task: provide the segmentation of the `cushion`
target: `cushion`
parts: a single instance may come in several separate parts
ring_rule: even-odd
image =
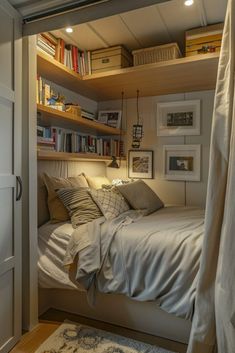
[[[50,215],[50,219],[52,223],[60,222],[64,222],[69,220],[69,215],[67,210],[56,193],[56,190],[63,188],[70,187],[88,187],[88,184],[84,175],[80,175],[76,177],[72,177],[66,178],[49,176],[48,174],[44,173],[43,176],[44,181],[47,188],[48,196],[48,207]]]
[[[116,186],[119,191],[124,197],[126,199],[133,209],[140,210],[146,210],[146,215],[154,212],[163,207],[165,207],[163,203],[153,190],[142,180],[140,180],[124,185]]]
[[[39,174],[38,179],[38,198],[37,196],[38,205],[37,209],[38,213],[38,227],[39,227],[44,224],[50,220],[50,216],[48,207],[47,200],[48,196],[47,189],[43,180],[41,176]]]
[[[129,206],[122,195],[117,191],[115,191],[111,189],[100,189],[96,190],[90,190],[90,193],[94,201],[96,202],[106,219],[112,219],[116,217],[120,214],[128,210],[129,210]]]
[[[64,205],[67,209],[71,218],[72,226],[75,228],[82,224],[87,223],[97,218],[102,217],[102,214],[99,208],[92,198],[88,192],[89,188],[66,188],[62,189],[58,189],[57,193],[60,199]]]
[[[94,189],[98,189],[102,188],[102,185],[109,185],[111,184],[107,177],[103,176],[92,177],[86,176],[85,176],[90,188]]]

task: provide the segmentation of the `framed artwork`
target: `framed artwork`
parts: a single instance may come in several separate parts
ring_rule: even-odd
[[[108,110],[104,111],[99,111],[98,114],[98,121],[102,123],[106,124],[115,128],[120,128],[121,126],[121,121],[122,111],[118,110]]]
[[[164,161],[164,175],[167,180],[174,180],[195,181],[200,181],[201,149],[201,145],[163,145]]]
[[[200,135],[200,100],[189,100],[187,101],[169,102],[157,104],[157,136],[168,136],[191,135]]]
[[[151,150],[129,150],[128,163],[128,177],[130,178],[134,178],[139,179],[137,178],[146,179],[152,179],[153,177],[153,151]]]

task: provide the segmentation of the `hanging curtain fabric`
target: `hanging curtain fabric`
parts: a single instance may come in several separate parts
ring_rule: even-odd
[[[235,262],[234,258],[235,252],[235,103],[234,90],[235,58],[235,0],[228,0],[228,4],[219,65],[215,98],[212,128],[209,175],[205,222],[205,232],[201,260],[196,298],[195,309],[189,345],[186,353],[235,353]]]

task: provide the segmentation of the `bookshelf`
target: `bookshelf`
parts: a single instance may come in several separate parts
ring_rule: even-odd
[[[59,85],[64,87],[77,93],[82,93],[82,95],[95,100],[98,98],[97,93],[93,88],[88,85],[84,84],[82,76],[67,67],[63,64],[42,52],[37,50],[37,70],[39,75],[46,78],[51,81]]]
[[[161,62],[143,65],[83,76],[79,75],[62,64],[51,58],[44,53],[38,52],[37,56],[38,68],[38,72],[41,76],[45,77],[54,82],[90,98],[100,101],[115,99],[120,99],[121,92],[124,91],[126,99],[135,97],[137,88],[141,89],[141,96],[147,96],[171,94],[175,93],[214,89],[215,87],[219,57],[219,53],[204,54]]]
[[[76,73],[64,65],[47,55],[38,51],[37,56],[38,74],[43,77],[73,91],[98,101],[116,99],[120,99],[120,93],[124,90],[125,98],[131,98],[135,97],[137,88],[141,88],[141,96],[147,96],[171,94],[175,93],[214,89],[215,87],[219,57],[219,53],[204,54],[161,62],[116,70],[83,76]],[[120,135],[120,129],[113,128],[103,124],[77,116],[67,112],[63,112],[38,104],[37,109],[40,114],[40,121],[46,125],[55,126],[59,126],[66,129],[78,129],[85,133],[97,135],[117,136]],[[101,156],[89,153],[71,153],[39,150],[38,153],[38,160],[69,160],[106,161],[110,160],[110,156]]]
[[[95,121],[83,118],[79,116],[66,112],[60,111],[37,103],[37,110],[40,115],[40,120],[46,125],[55,126],[59,125],[60,127],[68,129],[79,128],[82,132],[86,133],[90,133],[100,135],[120,135],[120,129],[114,128],[104,124],[99,123]],[[123,135],[123,130],[122,133]]]
[[[37,151],[37,156],[38,160],[57,160],[78,161],[95,161],[106,162],[111,161],[111,157],[109,156],[101,156],[91,153],[68,153],[64,152],[44,151]],[[122,156],[121,159],[125,161],[126,158]]]

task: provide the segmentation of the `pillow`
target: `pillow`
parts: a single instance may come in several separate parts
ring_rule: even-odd
[[[98,190],[90,190],[90,193],[94,201],[96,202],[106,219],[112,219],[116,217],[120,214],[128,210],[129,210],[129,206],[126,202],[123,196],[117,191],[111,190],[100,189]]]
[[[139,180],[125,185],[115,186],[124,197],[126,199],[133,209],[140,210],[146,210],[146,215],[154,212],[163,207],[164,207],[164,204],[151,188],[143,181]]]
[[[102,188],[102,185],[109,185],[111,184],[107,177],[103,176],[92,177],[86,176],[85,176],[90,188],[94,189],[98,189]]]
[[[44,224],[50,220],[50,216],[48,206],[47,200],[48,198],[48,194],[47,189],[43,180],[42,176],[39,175],[38,178],[38,195],[37,199],[38,205],[37,209],[38,213],[38,227],[39,227]]]
[[[48,174],[44,173],[43,176],[44,181],[47,188],[48,196],[48,207],[50,215],[50,220],[54,223],[59,222],[63,222],[69,220],[69,216],[68,212],[61,201],[55,191],[62,188],[71,187],[88,187],[88,184],[84,175],[80,175],[76,177],[72,177],[66,178],[49,176]]]
[[[71,218],[73,228],[77,228],[77,227],[82,224],[86,223],[103,216],[100,210],[88,192],[89,188],[66,188],[62,189],[58,189],[57,193],[60,199],[64,205],[67,209]]]

